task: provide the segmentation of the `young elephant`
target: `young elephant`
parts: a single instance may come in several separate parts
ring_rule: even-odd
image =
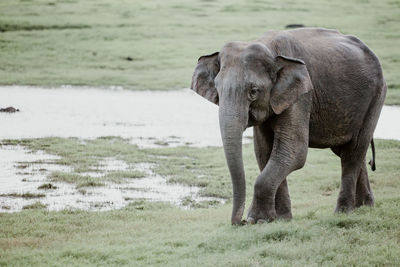
[[[244,210],[245,196],[245,177],[242,156],[242,133],[248,127],[254,127],[254,144],[256,157],[261,172],[255,183],[253,200],[246,220],[251,223],[271,221],[277,218],[292,218],[291,207],[286,178],[290,173],[304,166],[309,147],[316,148],[331,148],[333,152],[341,158],[342,171],[341,186],[336,208],[336,212],[348,212],[361,205],[373,205],[374,200],[369,183],[366,165],[366,153],[379,117],[386,93],[386,86],[379,61],[372,51],[362,42],[354,36],[342,35],[339,31],[317,28],[303,28],[283,31],[269,31],[257,40],[248,42],[229,42],[220,51],[213,54],[200,57],[193,75],[191,88],[199,94],[219,106],[219,121],[225,154],[233,185],[233,208],[231,220],[233,224],[240,224]]]

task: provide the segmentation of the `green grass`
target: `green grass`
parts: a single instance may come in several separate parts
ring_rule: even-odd
[[[57,189],[58,187],[50,183],[46,183],[41,185],[37,188],[41,190],[46,190]]]
[[[120,183],[125,181],[126,179],[141,178],[146,176],[143,172],[135,170],[129,171],[118,171],[108,172],[100,177],[93,177],[89,175],[80,175],[79,173],[71,172],[61,172],[57,171],[51,173],[50,177],[49,177],[51,181],[56,182],[65,182],[69,183],[76,184],[76,188],[88,187],[99,186],[105,186],[104,182],[108,181],[116,183]],[[98,171],[101,173],[103,171]]]
[[[60,161],[72,167],[82,168],[88,162],[95,162],[110,156],[129,162],[152,162],[157,164],[153,171],[168,177],[169,181],[176,181],[203,186],[202,194],[229,198],[227,204],[187,210],[165,204],[134,201],[124,209],[105,212],[70,211],[48,212],[38,204],[36,208],[18,213],[0,213],[0,265],[27,266],[61,266],[68,265],[79,266],[92,265],[100,266],[121,265],[138,266],[148,265],[155,266],[315,266],[396,266],[400,260],[400,225],[398,221],[400,214],[400,198],[398,192],[400,185],[400,142],[376,140],[377,160],[377,172],[369,171],[372,188],[375,194],[376,204],[374,208],[363,207],[350,214],[333,215],[340,179],[340,161],[331,151],[311,149],[305,167],[289,176],[289,186],[292,202],[293,220],[289,222],[277,221],[269,224],[238,227],[230,226],[231,198],[231,184],[224,158],[222,148],[166,148],[141,150],[121,138],[105,138],[82,142],[76,139],[49,138],[45,139],[9,140],[3,143],[19,143],[31,149],[41,149],[61,156]],[[253,183],[258,172],[251,144],[244,146],[245,167],[247,179],[247,208],[251,200]],[[80,156],[88,161],[82,165],[74,160]]]
[[[122,178],[123,179],[129,178],[133,179],[138,178],[142,178],[146,176],[146,175],[144,172],[136,170],[129,170],[127,171],[116,171],[108,172],[105,176],[105,178],[111,181],[116,182],[120,182]]]
[[[66,212],[25,211],[17,214],[0,216],[2,223],[0,247],[1,251],[0,262],[5,264],[11,263],[15,266],[33,265],[38,266],[83,266],[87,265],[98,266],[141,266],[145,265],[158,266],[264,266],[268,265],[279,266],[394,266],[400,261],[398,252],[399,232],[398,218],[399,199],[379,201],[375,209],[363,208],[350,215],[333,216],[330,212],[314,210],[307,214],[299,215],[292,222],[278,222],[262,225],[239,227],[228,226],[226,218],[230,210],[226,207],[218,209],[204,209],[185,211],[163,205],[138,202],[121,211],[91,213],[85,212]],[[29,220],[30,225],[26,226],[21,220]]]
[[[37,198],[41,198],[46,196],[44,194],[40,194],[32,193],[26,192],[28,193],[16,193],[0,194],[0,197],[20,198],[28,199]]]
[[[58,172],[52,172],[50,176],[50,180],[54,182],[63,182],[76,184],[76,188],[89,187],[104,186],[105,184],[101,181],[103,180],[95,177],[88,176],[84,176],[74,173],[60,172],[56,171]]]
[[[175,0],[168,1],[158,0],[115,1],[101,0],[3,0],[0,4],[0,70],[1,84],[22,84],[48,86],[57,86],[66,84],[79,85],[107,86],[116,85],[135,90],[169,90],[189,87],[192,73],[198,57],[219,50],[225,42],[233,40],[253,40],[269,29],[284,29],[285,25],[294,23],[338,29],[344,33],[357,35],[377,54],[381,61],[389,88],[386,104],[400,104],[400,51],[398,47],[400,40],[398,25],[400,21],[400,0],[388,0],[376,1],[368,0],[346,1],[311,0],[295,1],[291,0],[271,1],[253,0],[249,1]]]
[[[24,210],[36,210],[45,209],[47,206],[44,204],[40,202],[34,202],[36,203],[26,205],[21,208]]]

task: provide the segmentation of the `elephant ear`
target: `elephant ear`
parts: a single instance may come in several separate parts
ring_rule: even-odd
[[[275,58],[275,66],[273,71],[271,77],[275,84],[271,91],[270,102],[272,108],[275,114],[279,114],[296,102],[300,96],[312,90],[313,88],[311,80],[305,64],[302,60],[280,55]]]
[[[215,87],[214,80],[218,73],[220,68],[219,60],[218,57],[219,53],[215,52],[214,54],[208,55],[203,56],[198,59],[198,63],[196,67],[192,78],[191,89],[195,91],[195,92],[213,103],[218,105],[219,100],[217,91]]]

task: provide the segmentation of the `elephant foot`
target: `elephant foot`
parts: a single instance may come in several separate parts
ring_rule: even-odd
[[[282,220],[286,220],[288,221],[292,219],[292,215],[291,211],[289,211],[285,213],[277,213],[277,219]]]
[[[337,205],[335,209],[335,213],[348,213],[352,212],[355,208],[350,206],[341,205],[339,206]]]
[[[361,194],[357,194],[356,197],[356,202],[355,206],[358,207],[363,206],[361,205],[372,206],[370,207],[374,206],[374,199],[373,194],[368,192],[368,193]]]
[[[361,169],[359,177],[357,183],[355,201],[355,207],[359,207],[363,205],[372,206],[374,205],[374,198],[370,185],[367,173],[365,167]]]
[[[247,219],[247,223],[250,224],[263,223],[267,222],[271,222],[278,218],[278,216],[275,209],[273,205],[269,205],[264,201],[257,200],[253,199],[253,202],[248,213]]]
[[[250,211],[247,220],[248,225],[249,224],[253,224],[257,223],[260,224],[274,221],[275,219],[280,220],[290,221],[292,218],[292,214],[290,211],[285,213],[278,213],[274,216],[275,215],[269,216],[265,216],[261,213],[256,211]]]
[[[352,212],[355,208],[355,206],[354,201],[348,198],[345,198],[339,197],[337,203],[336,210],[335,208],[335,213],[348,213]]]
[[[286,220],[290,220],[292,219],[291,206],[290,199],[288,195],[287,196],[286,198],[276,198],[275,201],[275,208],[277,216],[277,219]]]
[[[347,213],[351,212],[355,209],[358,208],[363,205],[370,206],[374,206],[374,199],[373,194],[369,192],[364,192],[366,193],[362,193],[356,194],[355,201],[351,201],[344,199],[340,199],[339,197],[338,202],[335,211],[337,213]]]

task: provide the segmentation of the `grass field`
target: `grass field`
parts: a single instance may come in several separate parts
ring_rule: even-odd
[[[0,213],[0,265],[25,266],[81,266],[88,265],[105,266],[118,265],[141,266],[147,265],[158,266],[361,266],[396,266],[400,260],[400,200],[398,188],[400,188],[400,142],[377,140],[377,171],[370,173],[371,186],[375,194],[376,205],[373,209],[365,207],[347,215],[334,215],[333,211],[339,187],[340,165],[338,158],[328,150],[310,150],[306,166],[290,175],[289,181],[294,219],[290,222],[278,221],[269,224],[238,227],[230,226],[231,202],[206,208],[185,210],[165,204],[134,201],[127,208],[106,212],[65,211],[47,212],[40,203],[40,199],[28,210],[12,214]],[[141,150],[120,138],[104,138],[83,142],[76,139],[49,138],[51,139],[16,140],[3,141],[2,144],[20,144],[33,150],[41,149],[61,157],[58,163],[70,165],[77,174],[95,164],[99,159],[112,156],[129,162],[158,161],[154,171],[167,177],[172,182],[201,185],[203,195],[212,195],[217,192],[218,196],[230,199],[231,185],[223,154],[222,148],[169,148]],[[251,144],[243,146],[248,187],[247,196],[247,208],[251,199],[253,183],[258,172]]]
[[[345,0],[331,1],[303,0],[266,1],[256,0],[247,1],[179,0],[166,1],[160,0],[113,1],[103,0],[2,0],[0,6],[0,84],[22,84],[47,86],[76,85],[110,86],[115,85],[137,90],[170,90],[189,87],[193,69],[199,56],[219,50],[225,42],[233,40],[253,40],[269,29],[284,29],[286,24],[301,23],[305,25],[332,28],[360,37],[380,57],[389,89],[386,104],[400,104],[400,36],[398,28],[400,21],[400,0],[384,0],[380,1],[364,0],[351,1]]]

